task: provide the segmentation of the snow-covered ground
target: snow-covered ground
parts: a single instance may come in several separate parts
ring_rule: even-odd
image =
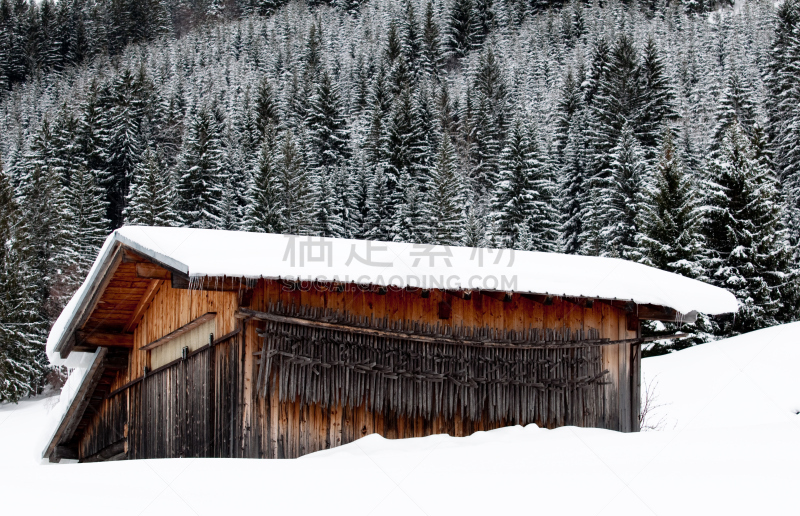
[[[230,514],[234,512],[284,514],[501,514],[509,510],[519,514],[623,514],[644,515],[739,514],[800,515],[800,325],[785,325],[643,361],[645,378],[656,381],[660,406],[652,417],[663,422],[663,430],[631,434],[570,427],[547,431],[533,426],[508,428],[461,438],[442,436],[391,442],[373,434],[347,446],[298,459],[284,461],[197,459],[148,460],[99,464],[41,465],[38,456],[57,400],[56,396],[0,406],[0,513],[4,515],[28,514]]]

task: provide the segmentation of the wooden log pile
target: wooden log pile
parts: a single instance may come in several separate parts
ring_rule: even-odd
[[[271,305],[268,312],[260,317],[266,322],[260,354],[257,390],[264,397],[270,389],[278,389],[280,402],[298,401],[329,406],[340,404],[356,407],[366,404],[370,410],[426,419],[462,417],[477,420],[529,422],[546,420],[549,412],[556,411],[567,424],[586,424],[600,416],[602,399],[600,393],[608,372],[602,366],[599,335],[595,329],[585,332],[532,328],[524,332],[500,332],[486,328],[442,327],[409,322],[368,319],[306,307]],[[331,323],[327,325],[300,324],[299,320]]]

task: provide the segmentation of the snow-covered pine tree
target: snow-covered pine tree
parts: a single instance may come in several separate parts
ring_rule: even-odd
[[[797,72],[800,68],[800,37],[797,32],[800,28],[800,3],[796,0],[788,0],[780,3],[776,10],[774,38],[770,51],[765,80],[766,92],[765,105],[769,122],[766,127],[769,141],[773,143],[778,174],[784,181],[788,179],[793,190],[800,172],[800,159],[797,159],[798,133],[797,127],[800,123],[800,110],[797,105],[800,100],[800,79]]]
[[[462,242],[464,234],[464,195],[462,185],[456,167],[454,150],[448,135],[443,135],[439,148],[438,154],[428,187],[427,214],[430,230],[429,242],[438,245],[457,245]]]
[[[97,178],[104,180],[108,177],[107,170],[110,159],[108,154],[111,148],[111,127],[101,97],[101,91],[95,79],[90,86],[86,98],[81,107],[81,112],[78,124],[76,140],[80,148],[80,153],[88,170]],[[108,202],[108,191],[105,198]]]
[[[669,78],[663,58],[652,34],[648,39],[643,48],[640,75],[642,81],[641,102],[641,110],[638,121],[637,135],[647,161],[652,162],[656,160],[659,152],[658,142],[664,123],[675,120],[677,116],[674,106],[674,93],[669,83]]]
[[[499,159],[499,179],[492,203],[495,213],[498,244],[506,248],[516,248],[520,238],[519,231],[535,209],[535,195],[533,183],[536,170],[544,165],[534,153],[534,144],[518,118],[513,125],[508,139]],[[525,228],[527,234],[529,229]]]
[[[491,194],[497,179],[498,158],[506,135],[508,121],[507,104],[508,92],[500,65],[490,45],[481,55],[474,80],[473,91],[475,95],[474,104],[476,108],[472,124],[474,128],[472,145],[470,149],[474,168],[471,172],[472,179],[480,195]]]
[[[369,127],[364,146],[366,163],[374,167],[381,166],[388,167],[389,157],[388,128],[390,124],[390,115],[392,111],[392,100],[386,78],[384,64],[380,63],[370,89],[369,98],[370,109],[368,113],[369,119]]]
[[[264,77],[259,86],[256,96],[254,109],[255,115],[255,121],[261,140],[265,138],[267,134],[269,126],[278,127],[281,120],[279,107],[274,96],[272,87],[268,78]]]
[[[425,11],[421,38],[422,40],[422,64],[421,69],[437,78],[442,65],[441,32],[438,24],[435,18],[432,1],[428,0]]]
[[[284,211],[283,224],[283,230],[290,234],[303,235],[312,233],[313,226],[314,201],[311,177],[304,162],[301,150],[295,142],[295,138],[290,131],[284,131],[280,145],[280,151],[276,161],[275,168],[283,198],[281,203]]]
[[[733,71],[729,76],[716,110],[716,124],[713,131],[713,139],[711,145],[712,152],[716,152],[720,148],[729,128],[736,122],[745,134],[752,138],[756,123],[756,111],[753,102],[753,93],[750,87],[743,82],[738,72]]]
[[[401,175],[397,190],[403,194],[401,201],[397,206],[393,231],[395,240],[406,242],[425,242],[428,233],[423,194],[419,190],[417,182],[412,179],[405,170]]]
[[[252,175],[252,180],[249,186],[249,198],[247,222],[248,231],[272,233],[281,233],[284,225],[284,208],[282,203],[284,196],[281,190],[281,180],[276,169],[275,157],[275,148],[276,142],[273,129],[262,145],[261,152]]]
[[[418,150],[422,136],[419,132],[419,122],[410,88],[406,86],[395,100],[388,132],[387,146],[388,156],[388,165],[386,172],[390,195],[403,197],[403,193],[397,191],[399,181],[402,174],[407,173],[412,179],[416,180],[417,172],[420,168]],[[393,205],[397,202],[393,197]]]
[[[371,212],[371,204],[372,178],[367,167],[363,163],[364,160],[362,155],[358,155],[355,165],[355,170],[349,185],[348,194],[351,208],[350,213],[350,237],[360,239],[366,239],[368,234],[369,228],[368,226]]]
[[[494,29],[496,24],[493,0],[473,0],[473,5],[472,7],[473,13],[472,17],[474,21],[473,26],[473,33],[470,42],[472,49],[480,49],[493,29]]]
[[[561,247],[566,254],[581,254],[585,252],[587,243],[587,233],[589,226],[587,219],[591,210],[590,185],[591,173],[589,159],[587,155],[587,145],[584,133],[586,114],[585,110],[578,110],[574,116],[566,134],[563,162],[561,170],[561,191],[560,196],[561,214]]]
[[[25,156],[23,166],[22,187],[19,194],[20,218],[20,237],[24,251],[24,256],[31,274],[30,279],[43,320],[52,320],[60,313],[77,286],[80,279],[77,275],[78,258],[73,247],[69,244],[72,237],[69,224],[69,215],[66,203],[66,188],[58,175],[48,164],[52,149],[48,124],[44,123],[29,154]]]
[[[335,173],[332,170],[331,173],[323,175],[317,175],[314,180],[313,195],[315,202],[312,225],[312,230],[314,235],[325,237],[343,237],[343,231],[341,213],[336,208],[335,188],[333,182]]]
[[[702,223],[697,190],[692,176],[686,173],[683,163],[677,149],[670,129],[665,129],[662,135],[662,143],[660,159],[654,171],[653,183],[647,192],[645,201],[639,216],[639,243],[643,253],[642,262],[659,269],[677,273],[692,278],[701,278],[704,274],[702,267]]]
[[[223,166],[223,155],[220,131],[215,117],[208,107],[204,106],[194,115],[184,140],[183,151],[179,158],[177,170],[177,210],[183,225],[190,227],[205,228],[217,228],[220,223],[219,203],[222,194]]]
[[[122,225],[124,205],[135,166],[141,154],[141,125],[144,121],[144,114],[140,108],[141,104],[137,98],[139,91],[136,78],[128,69],[124,69],[114,82],[107,94],[111,97],[105,102],[111,106],[110,112],[106,115],[110,134],[109,146],[107,153],[109,160],[104,177],[98,178],[108,193],[108,218],[113,229]]]
[[[452,60],[464,58],[472,47],[475,30],[476,21],[474,19],[474,8],[472,0],[455,0],[452,4],[448,22],[447,41],[448,52]]]
[[[395,220],[395,208],[391,201],[391,195],[388,176],[382,167],[377,167],[371,177],[371,187],[369,191],[368,210],[368,216],[364,225],[367,239],[382,241],[392,241],[394,237],[393,221]]]
[[[324,70],[316,87],[314,95],[311,99],[306,120],[307,134],[310,140],[311,159],[308,165],[317,173],[326,175],[335,168],[343,166],[350,155],[349,142],[349,133],[342,112],[338,90],[332,82],[329,72]]]
[[[630,127],[626,124],[622,129],[617,145],[611,150],[611,174],[606,187],[600,191],[600,197],[595,200],[596,209],[604,226],[601,231],[602,243],[601,254],[637,261],[642,257],[637,244],[639,217],[644,200],[643,184],[644,178],[643,153]]]
[[[463,245],[470,247],[490,247],[490,242],[486,237],[494,231],[490,231],[491,225],[487,220],[489,218],[482,208],[473,203],[468,203],[465,216]]]
[[[419,71],[422,45],[420,29],[417,20],[414,4],[411,0],[405,0],[401,32],[401,47],[407,63],[412,73],[416,75]]]
[[[28,265],[26,250],[23,246],[26,240],[18,234],[20,213],[13,196],[13,191],[0,159],[0,403],[9,402],[15,403],[25,396],[37,394],[42,386],[48,367],[44,343],[48,325],[37,302],[35,283]]]
[[[709,165],[708,179],[704,185],[706,195],[705,238],[708,254],[705,264],[709,279],[716,285],[731,291],[740,302],[740,308],[736,315],[722,319],[719,330],[723,334],[751,331],[785,321],[787,317],[796,317],[797,308],[793,302],[796,295],[796,279],[790,264],[791,249],[782,222],[781,206],[775,183],[768,173],[758,166],[751,143],[738,121],[734,121],[725,133],[716,157]]]
[[[97,180],[83,165],[72,170],[72,177],[66,193],[66,201],[69,232],[70,236],[67,245],[73,249],[76,256],[77,264],[76,277],[78,281],[87,274],[107,236],[109,223],[105,216],[107,210],[104,190],[97,184]]]
[[[541,166],[535,167],[532,178],[533,196],[533,209],[526,224],[531,242],[525,249],[545,252],[556,252],[560,250],[559,240],[560,234],[559,212],[557,208],[558,202],[558,188],[554,160],[545,158],[550,152],[542,152],[536,138],[537,128],[529,125],[527,130],[531,138],[534,161],[541,163]]]
[[[626,33],[621,33],[618,37],[603,73],[592,71],[599,74],[597,78],[597,91],[590,104],[592,114],[589,135],[592,146],[593,169],[596,188],[605,188],[604,182],[610,177],[613,154],[612,150],[619,141],[624,124],[636,124],[633,129],[638,130],[638,120],[641,115],[642,97],[638,54],[632,37]],[[588,96],[594,86],[590,84],[587,90]]]
[[[584,108],[583,99],[583,95],[580,82],[575,76],[572,69],[568,67],[561,89],[561,93],[556,108],[555,134],[556,150],[562,158],[567,143],[569,131],[572,125],[573,117]]]
[[[175,191],[173,175],[162,163],[157,154],[152,148],[148,147],[135,169],[124,213],[126,225],[171,226],[176,225],[179,219],[174,207],[175,199]]]

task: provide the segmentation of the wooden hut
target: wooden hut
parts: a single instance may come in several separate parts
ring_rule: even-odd
[[[442,433],[458,436],[508,425],[535,423],[543,427],[574,425],[637,432],[639,415],[641,320],[688,321],[699,311],[711,314],[735,311],[738,303],[726,290],[618,259],[177,228],[124,227],[110,235],[85,281],[54,325],[47,344],[51,361],[74,368],[64,394],[70,401],[43,455],[54,461],[67,458],[85,461],[170,457],[238,457],[289,458],[347,443],[373,432],[391,439]]]

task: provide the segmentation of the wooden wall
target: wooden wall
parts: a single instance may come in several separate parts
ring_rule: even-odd
[[[266,397],[258,396],[251,388],[258,367],[251,355],[261,349],[261,340],[252,329],[246,339],[246,370],[250,375],[246,383],[245,417],[248,422],[244,438],[247,456],[276,458],[293,457],[347,443],[375,431],[388,438],[415,437],[439,433],[461,436],[510,424],[536,423],[550,428],[567,424],[586,424],[625,432],[637,430],[638,404],[638,357],[631,357],[637,347],[627,343],[601,347],[603,368],[609,370],[608,383],[602,387],[601,398],[602,413],[599,420],[575,418],[568,420],[564,414],[535,421],[472,421],[458,416],[451,420],[402,417],[392,413],[373,413],[363,404],[357,407],[339,406],[326,407],[299,402],[281,402],[274,386]],[[359,315],[424,321],[434,324],[468,325],[521,331],[530,327],[579,330],[598,329],[601,337],[616,340],[637,338],[639,329],[630,329],[625,311],[603,302],[596,302],[590,307],[556,297],[549,306],[514,293],[508,302],[473,291],[469,299],[439,291],[430,291],[428,297],[421,297],[420,292],[388,290],[384,293],[374,291],[292,290],[277,281],[260,281],[254,293],[249,308],[265,311],[272,302],[327,308]],[[439,320],[439,303],[446,303],[450,308],[450,319]],[[565,398],[571,394],[553,392],[548,396]],[[251,328],[263,327],[263,323],[250,321]]]
[[[80,455],[85,458],[125,435],[127,458],[195,456],[239,457],[297,457],[310,452],[344,444],[375,431],[389,438],[411,437],[442,433],[460,436],[508,424],[525,423],[529,421],[473,421],[462,418],[428,420],[368,411],[366,405],[325,407],[298,402],[280,402],[273,388],[265,398],[253,389],[258,369],[254,353],[260,351],[262,342],[255,331],[265,326],[257,320],[242,321],[235,316],[242,292],[204,291],[172,288],[169,282],[164,282],[134,332],[134,347],[129,357],[127,374],[119,374],[111,388],[116,389],[142,377],[145,366],[151,368],[149,353],[138,349],[209,312],[215,312],[215,335],[220,336],[239,328],[241,332],[226,342],[193,354],[189,359],[157,373],[105,401],[81,440]],[[475,292],[467,299],[441,291],[430,291],[426,298],[420,292],[387,290],[383,293],[349,288],[342,292],[322,289],[301,290],[288,288],[281,282],[260,280],[245,303],[251,309],[264,311],[275,302],[333,309],[351,314],[445,324],[523,330],[529,327],[580,330],[598,329],[601,337],[616,340],[637,337],[638,331],[629,327],[625,312],[605,302],[595,302],[590,307],[555,297],[549,306],[514,293],[508,301]],[[602,387],[602,417],[590,424],[616,430],[635,431],[638,405],[638,346],[618,344],[601,347],[603,367],[609,370],[608,383]],[[551,427],[573,422],[561,417],[536,422]],[[440,319],[440,302],[449,306],[450,318]]]

